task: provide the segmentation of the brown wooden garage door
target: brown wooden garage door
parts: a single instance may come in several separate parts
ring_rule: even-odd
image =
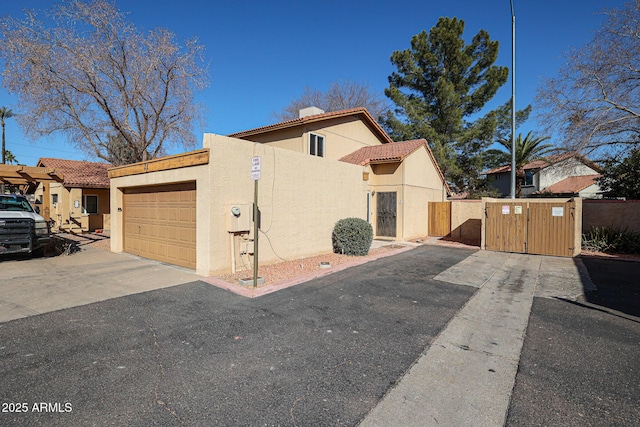
[[[162,186],[130,188],[124,190],[123,216],[124,230],[124,251],[140,256],[189,268],[196,269],[196,194],[195,183],[181,184]]]

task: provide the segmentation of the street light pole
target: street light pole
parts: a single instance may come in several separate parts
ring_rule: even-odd
[[[516,105],[515,82],[515,17],[513,0],[510,0],[512,21],[512,64],[511,68],[512,90],[512,121],[511,144],[512,157],[511,158],[511,197],[512,199],[516,198],[516,141],[515,137],[516,121]]]

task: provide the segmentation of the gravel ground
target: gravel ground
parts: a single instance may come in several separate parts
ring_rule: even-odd
[[[107,251],[110,251],[110,239],[106,238],[106,239],[96,241],[89,244],[88,245],[88,246],[99,249]]]
[[[370,250],[369,254],[363,257],[357,257],[331,253],[321,255],[313,257],[309,257],[298,260],[282,262],[274,264],[260,266],[258,269],[258,275],[265,278],[265,282],[262,286],[273,284],[285,280],[308,274],[320,270],[320,263],[330,262],[331,267],[353,261],[355,258],[362,259],[372,258],[377,255],[397,249],[402,246],[396,245],[389,245],[382,247]],[[253,269],[248,269],[231,274],[227,274],[214,276],[229,283],[238,284],[238,279],[247,278],[253,278]]]

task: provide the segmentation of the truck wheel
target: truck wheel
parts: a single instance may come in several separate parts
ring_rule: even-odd
[[[45,254],[45,247],[42,247],[32,251],[32,256],[38,258],[40,258],[44,256]]]

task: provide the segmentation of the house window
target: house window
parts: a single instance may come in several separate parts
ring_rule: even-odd
[[[83,196],[83,205],[82,207],[83,213],[92,214],[97,214],[98,212],[98,196],[94,195],[87,195]]]
[[[58,194],[51,194],[52,199],[52,203],[55,204],[59,203],[58,202]]]
[[[324,150],[325,146],[324,141],[324,137],[316,134],[310,133],[309,136],[309,154],[315,156],[324,157]]]
[[[526,186],[533,186],[533,172],[531,171],[525,171],[525,175],[523,185]]]

